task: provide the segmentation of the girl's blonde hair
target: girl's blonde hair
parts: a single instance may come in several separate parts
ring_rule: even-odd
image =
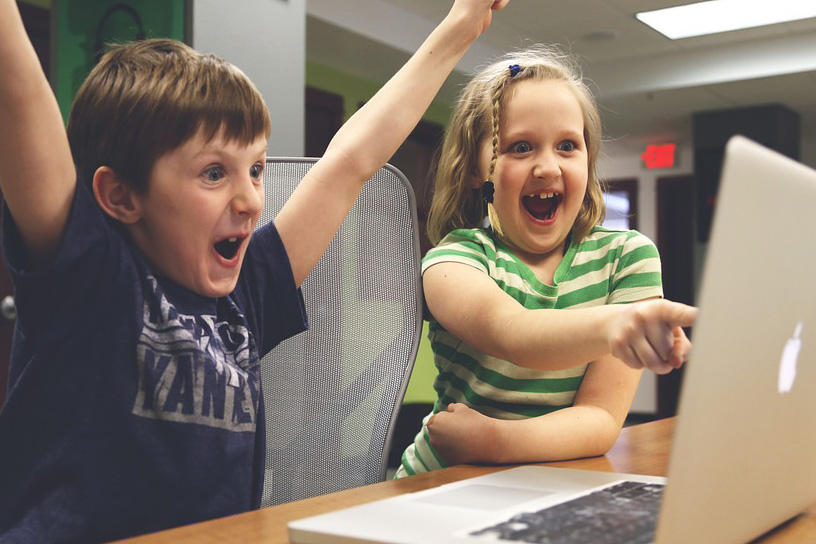
[[[493,154],[490,170],[495,166],[498,146],[498,129],[502,102],[514,85],[527,80],[544,80],[563,81],[571,86],[583,112],[585,144],[588,152],[588,180],[586,193],[572,231],[573,240],[580,240],[588,234],[592,228],[603,220],[605,212],[602,186],[596,171],[602,135],[600,116],[594,97],[582,78],[574,59],[553,47],[540,45],[505,55],[481,70],[465,87],[455,107],[451,121],[446,131],[436,171],[433,196],[428,217],[428,236],[435,245],[450,231],[459,228],[478,227],[485,216],[481,190],[473,189],[473,178],[479,175],[479,160],[481,146],[485,138],[492,138]],[[510,65],[518,65],[521,71],[510,70]]]

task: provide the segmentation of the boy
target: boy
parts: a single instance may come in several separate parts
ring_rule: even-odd
[[[256,508],[259,504],[263,462],[264,434],[258,360],[273,346],[307,327],[299,286],[323,252],[367,180],[389,158],[412,129],[459,58],[509,0],[456,0],[448,15],[402,69],[339,132],[273,223],[253,234],[263,203],[262,174],[270,122],[261,97],[245,76],[230,64],[164,39],[121,46],[105,56],[78,93],[66,134],[53,96],[26,37],[14,0],[0,0],[0,184],[5,197],[3,247],[15,281],[18,312],[6,405],[0,413],[0,542],[95,542],[116,539]]]

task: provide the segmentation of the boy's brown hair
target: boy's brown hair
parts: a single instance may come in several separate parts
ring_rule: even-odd
[[[212,55],[201,54],[183,43],[168,39],[150,39],[114,46],[104,55],[88,76],[78,92],[70,114],[67,131],[79,182],[91,185],[94,173],[101,166],[108,166],[137,192],[145,194],[154,164],[161,156],[179,147],[201,130],[209,140],[222,130],[226,139],[248,144],[261,136],[268,137],[271,125],[268,110],[259,92],[244,73],[231,64]]]

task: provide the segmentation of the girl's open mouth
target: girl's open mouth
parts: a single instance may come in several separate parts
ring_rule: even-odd
[[[239,250],[242,242],[243,242],[243,238],[233,237],[221,241],[214,244],[214,247],[217,253],[227,260],[233,259]]]
[[[523,205],[530,215],[539,220],[546,221],[553,218],[562,200],[563,196],[560,194],[552,192],[544,192],[537,194],[525,195],[522,199]]]

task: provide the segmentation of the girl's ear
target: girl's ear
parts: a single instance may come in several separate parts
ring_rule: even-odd
[[[485,181],[481,175],[476,172],[472,172],[469,177],[472,190],[473,189],[481,189]]]
[[[480,171],[480,167],[477,163],[470,169],[469,178],[471,188],[481,190],[481,189],[487,178]]]
[[[469,171],[468,178],[471,188],[480,190],[487,179],[487,168],[483,173],[482,171],[485,166],[485,161],[491,159],[489,154],[485,160],[484,156],[486,153],[483,143],[479,143],[477,146],[478,151],[475,157],[468,161],[469,165]]]
[[[120,178],[111,167],[103,166],[96,170],[92,182],[94,195],[98,204],[108,215],[124,224],[133,224],[141,218],[141,212],[138,199],[135,197],[133,189]]]

